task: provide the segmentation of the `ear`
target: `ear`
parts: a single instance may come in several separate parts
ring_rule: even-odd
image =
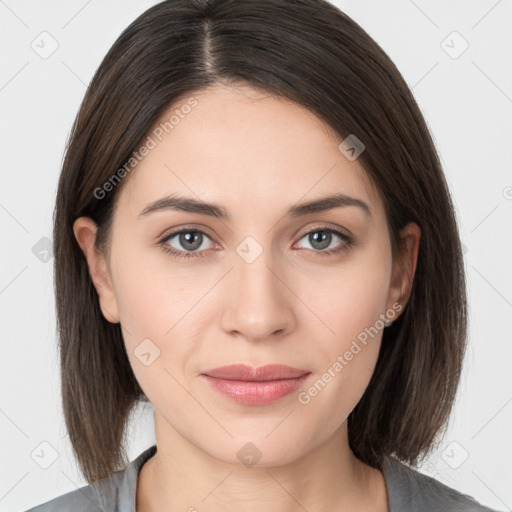
[[[412,290],[414,276],[417,264],[417,259],[421,235],[421,231],[418,225],[413,222],[409,222],[400,232],[400,241],[401,251],[393,265],[392,277],[388,297],[388,309],[392,308],[392,305],[398,302],[403,309],[408,301]]]
[[[96,239],[97,227],[96,223],[89,217],[80,217],[74,222],[73,229],[75,237],[87,261],[91,278],[99,297],[100,306],[102,313],[106,320],[112,323],[118,323],[120,320],[118,307],[106,259],[103,253],[96,249],[94,244]]]

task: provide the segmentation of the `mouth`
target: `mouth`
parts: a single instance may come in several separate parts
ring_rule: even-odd
[[[264,405],[273,403],[296,391],[310,375],[309,371],[284,365],[268,365],[255,368],[247,365],[228,365],[209,370],[201,375],[215,391],[237,403],[247,405]]]

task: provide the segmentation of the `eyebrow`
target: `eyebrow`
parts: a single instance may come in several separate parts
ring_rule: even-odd
[[[155,212],[171,210],[191,213],[195,213],[229,221],[231,217],[224,207],[216,204],[196,200],[192,198],[175,195],[170,195],[157,200],[147,205],[139,215],[139,218],[143,217]],[[370,206],[363,200],[342,194],[341,193],[302,203],[292,207],[285,214],[290,217],[297,217],[330,210],[335,208],[352,206],[360,208],[371,220],[372,212]]]

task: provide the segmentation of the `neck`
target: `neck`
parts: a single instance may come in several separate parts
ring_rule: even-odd
[[[210,510],[216,512],[225,511],[267,512],[271,509],[286,512],[306,511],[315,512],[327,509],[359,511],[388,512],[386,486],[381,472],[368,466],[357,459],[349,448],[346,422],[329,438],[301,457],[282,465],[262,465],[257,463],[253,466],[226,462],[215,457],[194,445],[176,431],[155,410],[155,427],[157,443],[157,453],[146,462],[140,472],[137,487],[137,512]]]

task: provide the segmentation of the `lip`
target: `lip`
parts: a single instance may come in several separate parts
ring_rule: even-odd
[[[275,402],[297,390],[312,372],[283,365],[268,365],[257,367],[237,364],[219,367],[207,371],[201,375],[214,390],[240,404],[251,405],[265,405]]]
[[[215,368],[204,372],[208,376],[221,379],[243,381],[271,381],[276,380],[297,378],[309,373],[307,370],[299,369],[284,365],[275,364],[256,367],[243,364],[234,364]]]

